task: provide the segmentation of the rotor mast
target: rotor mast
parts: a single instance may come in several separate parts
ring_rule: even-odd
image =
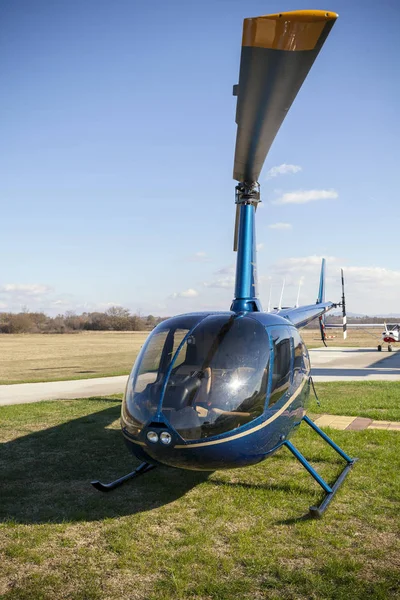
[[[257,278],[256,255],[255,222],[255,214],[257,206],[260,201],[260,187],[257,182],[251,183],[244,182],[237,185],[235,191],[235,201],[237,209],[235,229],[235,250],[237,250],[237,255],[235,289],[235,296],[230,309],[235,312],[245,311],[252,312],[258,312],[262,310],[260,302],[257,296],[258,291]]]
[[[231,307],[231,311],[261,311],[261,305],[257,298],[256,279],[256,255],[254,217],[260,197],[258,180],[267,154],[284,119],[337,18],[337,13],[318,10],[302,10],[244,19],[239,80],[232,93],[237,97],[236,117],[237,130],[233,178],[239,182],[236,188],[236,216],[234,249],[237,253],[235,296]]]

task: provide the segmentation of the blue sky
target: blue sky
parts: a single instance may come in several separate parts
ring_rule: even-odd
[[[1,233],[0,310],[18,310],[23,306],[52,313],[101,309],[116,303],[141,312],[166,315],[198,309],[227,309],[232,297],[234,186],[232,172],[236,125],[232,86],[238,79],[243,18],[305,7],[295,2],[247,0],[180,1],[102,0],[7,0],[0,5],[0,59],[1,94],[0,181]],[[400,125],[398,116],[400,39],[397,26],[400,10],[398,1],[327,2],[314,1],[311,7],[339,12],[340,16],[272,146],[260,178],[263,204],[256,217],[261,298],[266,309],[271,282],[276,303],[283,276],[287,282],[285,303],[295,302],[298,282],[303,276],[301,302],[315,302],[320,256],[328,257],[328,297],[339,300],[339,266],[345,267],[349,311],[371,313],[400,312],[399,222],[398,182]]]

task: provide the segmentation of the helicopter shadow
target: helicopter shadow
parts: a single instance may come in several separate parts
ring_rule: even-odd
[[[286,482],[251,483],[245,482],[231,482],[213,477],[211,483],[217,486],[222,486],[226,488],[242,488],[252,490],[280,491],[292,493],[305,494],[309,493],[309,486],[303,485],[293,482],[288,483]]]
[[[127,451],[119,427],[115,422],[119,420],[120,406],[105,398],[105,404],[112,402],[113,406],[77,419],[72,420],[44,430],[36,431],[0,445],[0,477],[1,485],[0,508],[0,522],[13,521],[20,523],[59,523],[97,520],[145,512],[173,502],[207,479],[210,473],[190,471],[159,467],[138,479],[126,483],[115,491],[105,494],[94,489],[90,484],[91,480],[98,478],[106,482],[132,471],[139,463]]]

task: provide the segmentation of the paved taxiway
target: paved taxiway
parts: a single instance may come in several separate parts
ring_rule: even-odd
[[[389,353],[387,351],[381,352],[371,348],[337,348],[329,347],[327,348],[310,350],[310,356],[314,381],[368,381],[375,380],[400,381],[400,350]],[[123,392],[127,381],[127,375],[117,377],[110,377],[69,381],[4,385],[0,386],[0,405],[19,404],[48,400],[82,398],[110,395]]]
[[[379,352],[374,348],[360,348],[329,347],[320,349],[313,349],[309,351],[312,369],[312,374],[314,381],[372,381],[370,380],[400,381],[400,350],[394,351],[390,353],[386,350]]]
[[[112,395],[123,392],[127,381],[127,376],[118,376],[116,377],[109,377],[66,381],[39,383],[32,383],[5,385],[0,385],[0,405],[31,403],[43,400],[70,399]]]

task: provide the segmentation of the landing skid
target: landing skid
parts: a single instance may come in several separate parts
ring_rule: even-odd
[[[319,506],[311,506],[309,510],[310,516],[318,518],[322,516],[339,488],[342,484],[348,473],[354,464],[358,459],[356,458],[352,459],[323,432],[317,425],[306,416],[304,416],[302,420],[304,421],[334,449],[347,463],[335,482],[331,488],[326,482],[317,472],[305,458],[294,446],[290,441],[283,442],[287,447],[323,489],[326,494],[322,502]]]
[[[139,465],[139,467],[132,472],[114,481],[107,484],[102,483],[97,480],[91,482],[91,485],[98,490],[102,492],[108,492],[113,490],[120,486],[127,481],[138,477],[154,469],[157,466],[144,462]]]

